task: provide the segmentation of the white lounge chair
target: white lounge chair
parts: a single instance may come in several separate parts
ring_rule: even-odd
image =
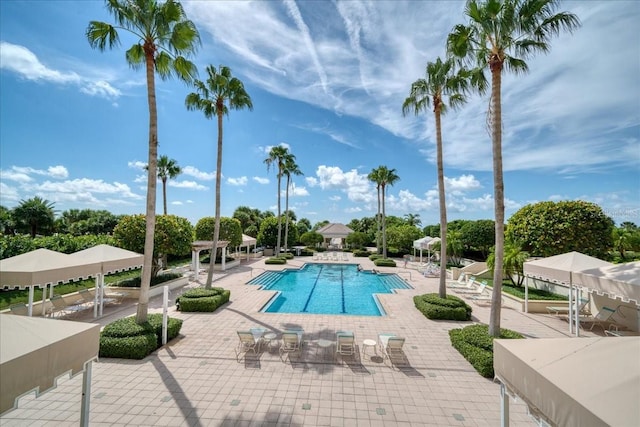
[[[461,283],[460,283],[459,279],[458,281],[451,282],[447,284],[447,288],[452,289],[470,289],[470,290],[474,289],[475,281],[475,276],[469,276],[468,278]],[[460,276],[463,277],[465,276]]]
[[[612,319],[612,315],[617,311],[604,305],[595,316],[580,316],[580,326],[585,328],[584,324],[591,324],[589,330],[593,330],[594,326],[598,326],[605,330],[613,325],[616,325],[616,322]]]
[[[244,355],[249,351],[253,351],[256,355],[259,351],[262,340],[265,330],[256,328],[248,330],[236,331],[239,338],[238,346],[236,352],[238,361],[243,353]]]
[[[403,348],[405,341],[405,337],[400,337],[394,334],[383,333],[378,335],[379,348],[384,360],[388,358],[392,364],[395,358],[396,359],[406,360],[406,356],[403,350]]]
[[[569,306],[547,306],[546,308],[549,314],[553,314],[557,316],[562,314],[567,315],[569,314]],[[580,305],[579,310],[580,315],[590,315],[589,305],[590,299],[585,299],[587,300],[582,300],[582,304]]]
[[[471,289],[454,289],[453,291],[458,294],[465,295],[479,295],[483,293],[486,289],[487,285],[487,281],[485,280],[480,283],[480,284],[477,288]]]
[[[18,315],[28,315],[28,306],[24,303],[15,303],[17,304],[13,304],[10,306],[10,310],[11,314]]]
[[[355,334],[351,331],[338,331],[336,334],[336,353],[342,355],[354,355],[356,346],[355,341]]]
[[[286,330],[282,333],[281,344],[279,351],[280,357],[283,361],[285,361],[283,357],[288,354],[296,352],[301,352],[303,343],[303,330]]]

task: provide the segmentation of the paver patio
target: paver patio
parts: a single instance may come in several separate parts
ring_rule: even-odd
[[[450,344],[448,331],[473,322],[430,321],[414,308],[413,295],[437,291],[438,279],[424,277],[415,270],[396,269],[414,288],[379,297],[388,315],[381,317],[330,315],[260,313],[260,309],[273,293],[244,283],[266,270],[283,268],[279,266],[266,266],[263,260],[256,260],[216,276],[215,285],[231,290],[231,301],[213,313],[181,313],[170,307],[170,316],[184,319],[180,337],[141,361],[103,358],[93,364],[90,426],[354,426],[496,426],[500,420],[499,385],[480,376]],[[1,426],[76,426],[80,420],[81,375],[60,380],[57,388],[38,397],[31,395],[21,398],[19,408],[0,417]],[[238,340],[236,330],[261,327],[277,333],[287,328],[300,327],[305,330],[303,352],[282,363],[276,346],[266,347],[256,355],[250,353],[238,361],[235,352]],[[518,331],[532,338],[567,337],[566,322],[543,315],[526,314],[503,308],[501,326]],[[375,339],[380,332],[392,332],[406,338],[405,351],[409,365],[393,366],[368,348],[366,357],[362,357],[364,339]],[[335,340],[336,330],[347,329],[355,332],[359,350],[355,358],[334,358],[333,349],[319,346],[318,339]],[[536,425],[526,413],[526,405],[511,400],[510,421],[513,426]],[[104,325],[120,317],[135,313],[134,301],[107,312],[101,319],[80,319]],[[472,305],[474,322],[488,323],[490,308]],[[312,261],[310,257],[291,260],[286,267],[293,268]],[[151,301],[150,312],[162,312],[160,296]],[[374,267],[366,258],[355,258],[366,270]],[[199,286],[193,281],[187,287]]]

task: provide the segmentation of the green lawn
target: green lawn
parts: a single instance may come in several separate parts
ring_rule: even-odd
[[[546,291],[533,288],[529,288],[528,295],[530,300],[545,300],[562,301],[566,301],[569,299],[567,297],[562,295],[556,294]],[[502,292],[512,295],[521,299],[525,299],[525,286],[520,287],[514,286],[511,281],[504,281],[502,285]],[[487,283],[489,287],[492,287],[492,280],[487,278]]]

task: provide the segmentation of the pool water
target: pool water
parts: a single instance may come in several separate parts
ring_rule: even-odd
[[[396,274],[383,274],[370,271],[358,271],[358,264],[329,264],[313,263],[306,264],[299,270],[285,270],[278,272],[266,272],[247,283],[255,285],[262,285],[262,289],[279,291],[278,295],[265,306],[262,311],[272,313],[302,313],[377,316],[385,315],[374,294],[385,293],[393,293],[395,289],[405,289],[412,288]]]

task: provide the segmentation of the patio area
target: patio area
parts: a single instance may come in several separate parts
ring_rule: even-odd
[[[184,426],[494,426],[500,423],[499,385],[481,377],[450,344],[448,330],[465,326],[472,322],[430,321],[414,308],[413,295],[437,291],[438,279],[424,277],[414,270],[393,269],[414,288],[379,296],[388,316],[376,317],[260,313],[260,309],[273,294],[244,284],[266,270],[276,270],[284,267],[265,265],[263,260],[256,260],[216,275],[214,285],[231,290],[231,301],[214,313],[181,313],[170,307],[170,316],[184,319],[180,337],[142,361],[103,358],[94,364],[90,406],[90,426],[153,425]],[[60,379],[57,388],[38,397],[31,394],[20,399],[19,408],[0,417],[2,426],[42,425],[75,426],[80,422],[80,376]],[[301,328],[305,330],[303,352],[282,363],[276,345],[266,346],[255,355],[250,352],[238,362],[235,351],[238,341],[237,331],[257,327],[278,334],[286,328]],[[546,315],[526,314],[503,307],[501,327],[518,331],[530,338],[557,338],[569,336],[566,322]],[[383,332],[394,333],[407,339],[404,348],[409,363],[395,366],[376,355],[373,348],[362,345],[365,339],[375,340]],[[352,330],[356,335],[357,351],[355,356],[334,357],[335,347],[326,347],[326,340],[334,341],[337,330]],[[118,318],[135,313],[135,300],[106,310],[102,318],[94,320],[90,314],[77,320],[104,325]],[[511,401],[511,426],[536,426],[523,403]],[[471,304],[474,322],[488,323],[490,308]],[[288,261],[287,268],[294,268],[313,261],[310,256]],[[161,312],[162,297],[150,301],[150,312]],[[367,258],[349,259],[370,270],[375,267]],[[584,331],[583,336],[597,336],[599,332]],[[207,276],[202,272],[199,279],[203,283]],[[200,286],[192,280],[187,287]]]

